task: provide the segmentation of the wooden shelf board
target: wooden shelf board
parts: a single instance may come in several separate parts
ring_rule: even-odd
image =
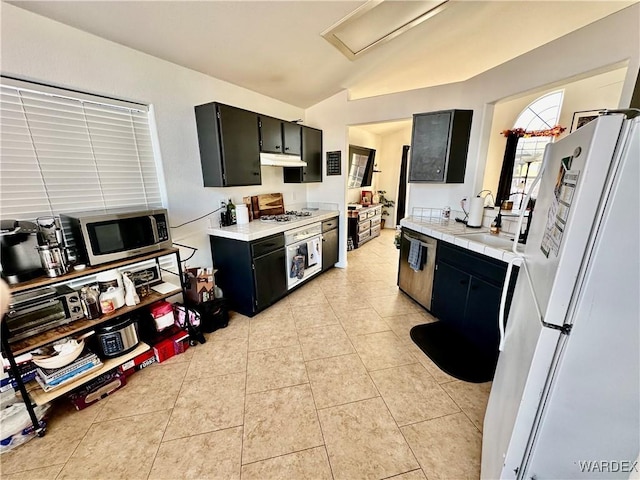
[[[11,344],[11,348],[14,355],[19,355],[68,336],[82,332],[107,322],[115,318],[126,314],[153,303],[157,301],[162,300],[174,295],[182,293],[181,288],[177,287],[173,291],[163,294],[151,291],[149,295],[143,298],[140,303],[134,306],[125,306],[120,308],[109,314],[104,315],[97,319],[90,320],[85,318],[62,325],[53,329],[16,342]]]
[[[51,278],[45,276],[10,286],[11,293],[16,293],[30,289],[43,287],[55,284],[64,283],[74,279],[112,269],[131,265],[175,253],[179,251],[177,248],[170,248],[137,257],[134,257],[93,267],[88,267],[83,270],[77,271],[72,271],[62,276]]]
[[[37,405],[42,405],[55,399],[83,385],[102,374],[107,372],[132,359],[138,355],[150,349],[150,346],[142,342],[133,351],[121,356],[105,360],[101,368],[92,371],[87,375],[83,376],[77,380],[64,385],[58,388],[48,392],[44,392],[34,379],[32,382],[38,386],[29,393],[33,402]]]

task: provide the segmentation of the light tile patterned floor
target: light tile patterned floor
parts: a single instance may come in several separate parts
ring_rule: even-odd
[[[78,413],[64,401],[55,405],[46,435],[0,456],[1,479],[258,479],[349,479],[451,479],[479,477],[482,421],[491,384],[464,383],[442,372],[409,339],[411,327],[434,319],[396,288],[398,252],[393,245],[393,230],[384,230],[379,238],[348,254],[349,268],[330,270],[252,319],[234,313],[228,327],[208,335],[208,343],[196,346],[162,364],[153,365],[133,375],[124,389]]]

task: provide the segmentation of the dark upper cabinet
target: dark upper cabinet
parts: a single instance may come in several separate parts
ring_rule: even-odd
[[[261,152],[297,155],[301,155],[301,126],[295,123],[287,122],[271,117],[261,115],[259,119],[260,137],[260,148]]]
[[[260,151],[271,153],[283,153],[282,121],[273,117],[261,116],[259,117],[260,139]]]
[[[282,122],[283,138],[284,142],[284,152],[282,153],[296,155],[301,155],[301,131],[302,127],[298,124],[289,122]]]
[[[307,167],[283,167],[284,183],[301,183],[322,182],[322,173],[323,169],[322,160],[322,131],[311,127],[302,126],[302,145],[301,159],[307,163]]]
[[[215,187],[257,185],[261,185],[258,115],[252,112],[215,102],[196,106],[195,111],[203,178],[205,187]]]
[[[473,110],[448,110],[428,113],[414,114],[410,157],[409,176],[409,182],[463,183],[465,172]]]

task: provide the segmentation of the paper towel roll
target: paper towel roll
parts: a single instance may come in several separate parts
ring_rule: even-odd
[[[249,218],[248,209],[246,204],[238,204],[236,207],[236,220],[237,224],[248,224],[249,222]]]
[[[467,227],[481,227],[483,218],[484,208],[484,198],[480,197],[473,197],[470,202],[469,217],[467,223]]]

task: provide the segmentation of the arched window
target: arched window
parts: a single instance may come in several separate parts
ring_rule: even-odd
[[[518,141],[515,157],[513,174],[510,192],[512,193],[510,198],[514,203],[514,208],[522,208],[521,204],[525,194],[528,193],[528,188],[539,173],[546,144],[550,142],[553,137],[545,136],[537,136],[533,137],[522,137]],[[563,97],[563,91],[556,91],[542,96],[531,103],[521,112],[512,128],[517,129],[521,128],[527,131],[534,131],[551,129],[558,124]],[[532,193],[534,199],[537,195],[537,188]]]

